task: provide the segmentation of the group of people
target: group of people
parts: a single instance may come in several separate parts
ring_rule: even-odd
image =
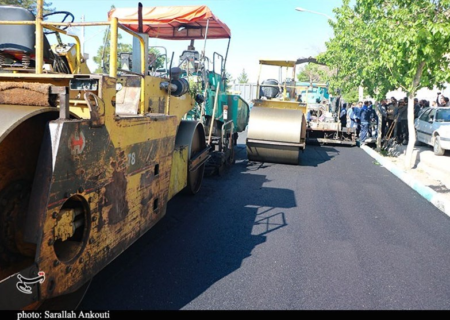
[[[377,138],[378,129],[378,116],[375,108],[378,109],[381,115],[381,130],[382,138],[392,139],[393,138],[399,143],[408,144],[408,115],[407,110],[408,102],[408,98],[397,100],[394,96],[389,99],[384,99],[375,107],[370,100],[351,104],[349,107],[347,103],[342,104],[340,112],[340,121],[343,128],[346,127],[355,128],[356,134],[362,144],[366,142],[367,138],[372,137]],[[414,98],[414,120],[418,117],[422,109],[430,107],[430,102],[426,100],[421,100]],[[444,96],[439,91],[436,101],[431,102],[431,107],[446,107],[450,106],[449,98]]]

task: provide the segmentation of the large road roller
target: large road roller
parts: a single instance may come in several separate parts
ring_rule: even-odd
[[[189,92],[189,82],[172,72],[166,77],[151,76],[148,71],[148,39],[154,32],[169,33],[180,32],[182,24],[174,18],[169,29],[155,30],[145,18],[145,13],[159,8],[132,8],[127,19],[115,16],[112,10],[106,22],[70,22],[71,12],[59,12],[62,22],[55,16],[43,16],[43,0],[37,0],[37,16],[21,7],[0,6],[0,281],[1,309],[75,308],[93,277],[154,225],[165,215],[168,201],[182,191],[193,194],[199,192],[209,151],[206,145],[204,126],[199,122],[181,120],[196,104]],[[74,27],[110,26],[109,74],[90,74],[80,48],[80,39],[64,30],[70,25]],[[132,35],[134,57],[132,70],[122,70],[118,64],[118,45],[119,31]],[[207,6],[182,7],[188,16],[201,16],[210,13]],[[168,19],[175,17],[180,8],[165,7],[163,11]],[[51,33],[56,33],[57,43],[50,45]],[[63,43],[61,39],[69,36],[74,44]],[[203,34],[205,26],[195,25],[196,30]]]
[[[252,101],[253,106],[251,109],[246,143],[247,149],[247,156],[250,161],[289,164],[299,164],[300,153],[305,149],[306,143],[306,120],[305,115],[306,109],[306,105],[298,101],[295,86],[295,73],[296,61],[274,60],[260,60],[260,72],[258,77],[257,88],[258,98]],[[261,73],[262,66],[269,66],[281,68],[286,68],[286,74],[292,73],[292,78],[288,78],[284,81],[272,79],[265,80],[260,83]]]

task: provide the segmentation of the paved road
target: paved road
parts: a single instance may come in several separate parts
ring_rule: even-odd
[[[179,195],[171,201],[166,217],[123,254],[95,277],[80,308],[84,309],[221,310],[276,310],[411,309],[450,309],[450,219],[404,184],[357,147],[309,146],[301,156],[301,166],[249,163],[245,159],[245,147],[239,145],[240,159],[232,169],[221,177],[207,178],[199,194],[193,197]]]

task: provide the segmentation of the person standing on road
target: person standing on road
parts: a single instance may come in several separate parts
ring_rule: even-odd
[[[414,119],[417,119],[421,109],[418,98],[415,98],[414,101]]]
[[[369,130],[368,132],[370,137],[373,137],[373,135],[377,136],[378,126],[378,117],[374,108],[373,104],[371,100],[368,101],[369,119],[370,117],[369,126]]]
[[[381,137],[384,138],[386,134],[387,108],[387,100],[385,99],[384,98],[378,106],[378,109],[381,114],[382,118],[381,125]],[[378,120],[378,117],[377,118]],[[378,130],[377,131],[378,133]]]
[[[387,129],[388,131],[394,129],[394,137],[396,137],[396,131],[397,133],[396,127],[395,120],[398,114],[398,103],[395,97],[391,97],[390,102],[387,106]]]
[[[399,118],[399,122],[397,124],[397,128],[398,126],[396,137],[397,137],[397,141],[400,145],[400,143],[407,144],[408,140],[408,134],[407,113],[407,98],[406,98],[399,103],[398,114]]]
[[[370,120],[371,112],[369,109],[369,102],[365,100],[364,104],[361,109],[360,114],[361,123],[360,140],[361,144],[364,144],[366,139],[367,139],[368,135]]]
[[[355,108],[354,108],[356,127],[356,136],[357,138],[360,136],[361,126],[361,121],[360,117],[361,109],[363,105],[363,103],[361,100]]]
[[[347,103],[343,103],[340,112],[340,116],[341,128],[345,128],[347,125]]]
[[[351,123],[350,127],[355,129],[356,134],[358,135],[359,131],[358,130],[358,125],[359,109],[356,104],[353,104],[351,108],[348,111],[348,113]]]

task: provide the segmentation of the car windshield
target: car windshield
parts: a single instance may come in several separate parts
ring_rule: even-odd
[[[450,109],[445,109],[441,110],[437,110],[436,117],[436,122],[450,122]]]

